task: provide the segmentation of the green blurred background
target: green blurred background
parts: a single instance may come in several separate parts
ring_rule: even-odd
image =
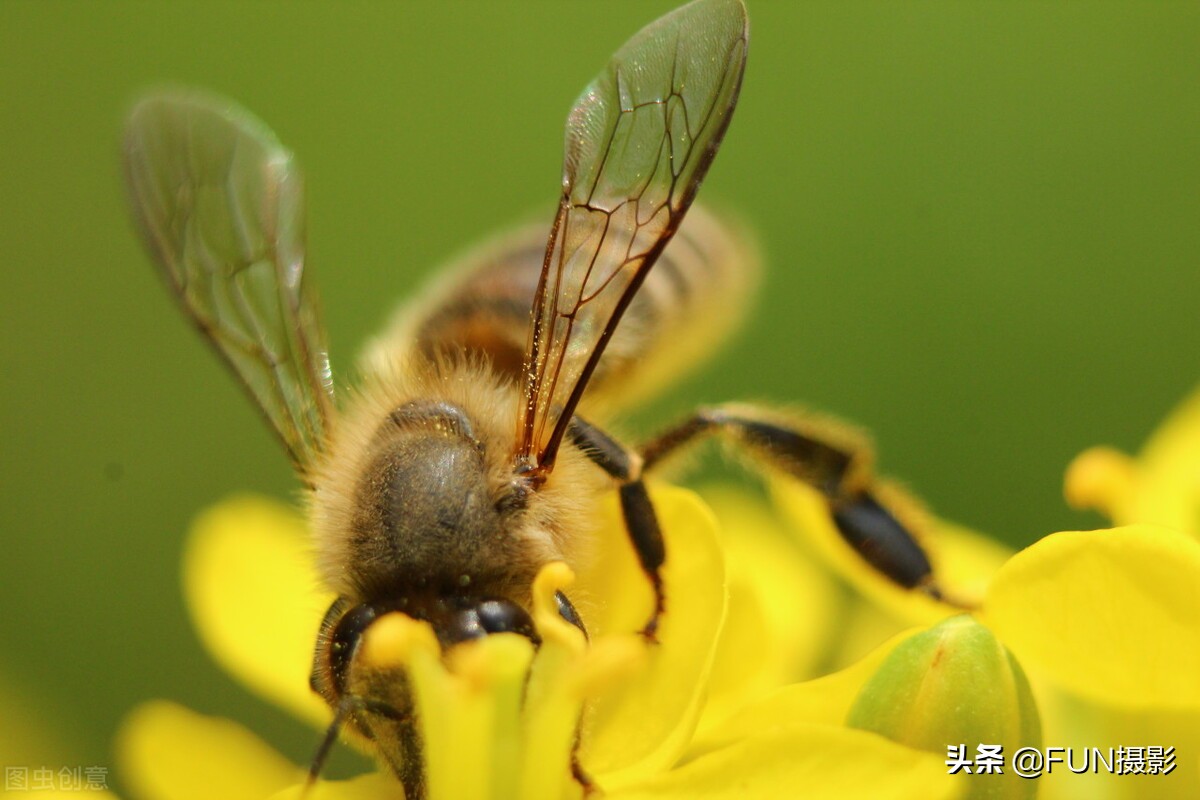
[[[307,760],[315,736],[249,695],[216,670],[189,630],[177,580],[182,535],[195,512],[235,491],[253,490],[287,498],[296,490],[286,460],[232,381],[179,317],[130,232],[117,168],[122,115],[141,88],[160,82],[199,84],[233,96],[263,117],[298,154],[308,177],[311,269],[322,293],[337,367],[441,261],[498,226],[554,209],[564,115],[574,97],[618,45],[671,2],[471,4],[186,4],[19,2],[0,3],[0,356],[4,374],[0,592],[0,682],[46,730],[47,745],[3,709],[4,741],[25,740],[0,763],[107,764],[112,729],[125,710],[145,697],[166,696],[250,723],[298,761]],[[631,425],[637,431],[702,401],[739,398],[799,401],[860,422],[875,432],[885,471],[902,477],[940,513],[1020,545],[1058,529],[1096,526],[1100,518],[1067,510],[1059,497],[1062,469],[1077,451],[1101,441],[1132,450],[1197,380],[1200,206],[1200,4],[1189,3],[786,3],[752,1],[750,62],[739,112],[702,194],[739,211],[758,233],[770,269],[756,317],[715,363]]]

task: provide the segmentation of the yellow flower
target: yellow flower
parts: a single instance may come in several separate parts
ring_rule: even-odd
[[[671,556],[664,576],[670,601],[655,648],[630,635],[647,616],[651,597],[621,528],[615,505],[610,507],[595,558],[573,587],[590,612],[591,644],[553,613],[550,597],[573,578],[562,564],[548,567],[535,586],[541,649],[518,637],[498,635],[440,654],[426,625],[398,616],[369,633],[370,660],[381,669],[405,669],[414,683],[432,798],[580,797],[569,771],[577,721],[583,718],[579,760],[608,798],[833,796],[846,797],[950,797],[981,785],[965,775],[947,776],[946,752],[923,753],[846,725],[866,686],[878,685],[881,668],[907,643],[960,608],[895,586],[862,562],[836,534],[821,497],[791,481],[771,485],[783,524],[762,504],[726,487],[706,490],[720,523],[687,491],[655,489]],[[1085,749],[1173,747],[1175,768],[1169,776],[1074,774],[1062,763],[1031,786],[1043,800],[1073,797],[1192,797],[1200,779],[1200,547],[1196,540],[1200,453],[1200,400],[1198,393],[1160,429],[1137,461],[1105,449],[1088,451],[1068,471],[1067,497],[1108,511],[1122,528],[1053,534],[1017,554],[966,529],[931,518],[929,548],[945,595],[969,606],[1029,673],[1042,716],[1044,747],[1071,748],[1076,766]],[[330,598],[319,593],[304,545],[303,523],[289,509],[249,497],[218,506],[197,522],[186,561],[185,586],[198,629],[215,657],[248,685],[321,728],[331,714],[306,688],[313,633]],[[155,702],[130,717],[120,745],[127,784],[145,798],[299,796],[300,770],[236,724]],[[351,781],[321,783],[312,796],[365,800],[399,796],[398,783],[374,772]],[[928,726],[947,710],[916,715]]]
[[[1136,460],[1111,448],[1098,446],[1079,455],[1068,469],[1065,491],[1068,502],[1079,508],[1096,508],[1118,525],[1138,522],[1159,524],[1200,538],[1200,387],[1182,402],[1151,437]]]
[[[440,653],[426,625],[398,615],[372,626],[364,646],[372,668],[406,670],[416,699],[430,798],[576,798],[583,793],[571,776],[571,754],[582,709],[579,761],[607,798],[771,797],[955,797],[960,787],[946,772],[943,757],[899,745],[836,720],[815,721],[759,709],[762,724],[712,742],[731,712],[754,705],[803,672],[810,672],[832,626],[808,615],[804,598],[818,598],[829,585],[789,547],[743,516],[740,527],[723,538],[711,513],[691,492],[660,486],[653,490],[670,553],[663,574],[669,604],[654,647],[633,634],[648,616],[652,599],[612,502],[593,559],[572,586],[589,622],[590,642],[553,612],[553,593],[573,579],[564,565],[549,565],[535,584],[535,617],[543,643],[536,651],[526,639],[499,634]],[[252,688],[323,729],[331,714],[308,690],[307,676],[315,630],[331,598],[320,593],[306,551],[303,522],[289,510],[265,500],[244,497],[215,507],[195,524],[185,563],[185,590],[200,635],[218,661]],[[159,702],[135,711],[121,733],[118,749],[126,783],[143,798],[299,796],[303,772],[237,725]],[[312,798],[396,798],[401,788],[390,776],[374,773],[347,782],[321,781]],[[793,583],[816,574],[813,587]]]
[[[1039,780],[1041,797],[1194,797],[1200,789],[1200,541],[1200,395],[1196,393],[1161,427],[1136,461],[1106,448],[1085,452],[1068,470],[1066,494],[1075,504],[1102,508],[1123,526],[1110,530],[1054,533],[1009,558],[985,538],[943,521],[931,520],[932,540],[928,543],[948,594],[977,607],[976,617],[1001,639],[1031,676],[1044,721],[1044,746],[1073,748],[1078,767],[1085,748],[1174,747],[1175,770],[1168,775],[1073,774],[1064,764]],[[846,617],[872,620],[867,626],[877,637],[914,623],[925,624],[956,612],[952,607],[895,587],[857,559],[833,528],[820,498],[805,488],[781,481],[772,486],[778,502],[809,550],[869,603],[847,603]],[[835,681],[856,682],[848,673],[788,688],[742,711],[724,731],[728,737],[761,724],[761,713],[787,706],[793,717],[827,721],[844,718],[845,706],[828,698],[849,692]],[[863,663],[878,662],[878,653]]]

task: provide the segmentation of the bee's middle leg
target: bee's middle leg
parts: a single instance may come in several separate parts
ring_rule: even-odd
[[[665,608],[665,598],[660,570],[665,560],[665,547],[656,513],[642,478],[643,459],[636,451],[621,444],[605,433],[576,415],[568,427],[567,435],[594,463],[619,482],[618,493],[626,530],[642,568],[651,584],[654,596],[654,607],[652,615],[641,631],[643,636],[654,641],[659,619]]]

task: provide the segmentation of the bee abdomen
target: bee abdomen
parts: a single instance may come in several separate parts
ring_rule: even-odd
[[[758,259],[743,237],[698,204],[692,209],[631,302],[592,379],[586,400],[589,404],[602,403],[610,407],[626,407],[655,394],[701,363],[726,339],[744,316],[758,278]]]
[[[655,393],[703,359],[740,320],[757,280],[757,258],[743,240],[703,207],[694,206],[630,303],[591,379],[585,402],[624,406]],[[529,340],[531,309],[544,264],[546,227],[530,226],[464,259],[454,273],[460,277],[439,293],[427,312],[402,326],[420,354],[427,358],[483,358],[512,381],[519,381]]]
[[[416,328],[416,348],[424,357],[486,356],[494,368],[515,380],[523,366],[529,331],[531,307],[537,287],[544,255],[544,232],[540,244],[525,230],[498,246],[487,248],[480,263],[469,267],[459,282],[432,307]],[[467,264],[476,259],[468,257]]]

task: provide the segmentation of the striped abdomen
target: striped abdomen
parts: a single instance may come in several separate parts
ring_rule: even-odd
[[[660,390],[706,356],[738,323],[757,278],[757,258],[743,240],[703,207],[695,206],[650,272],[622,318],[589,383],[584,405],[626,406]],[[449,279],[433,288],[432,295],[410,308],[389,340],[401,335],[425,356],[450,358],[486,356],[497,371],[518,382],[528,346],[531,308],[543,265],[547,232],[544,226],[530,226],[472,253],[450,271]]]

